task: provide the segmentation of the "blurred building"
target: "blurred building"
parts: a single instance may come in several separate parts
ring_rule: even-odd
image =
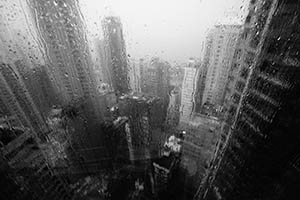
[[[112,165],[121,165],[128,162],[130,159],[129,154],[129,150],[130,148],[128,144],[126,129],[126,124],[128,124],[128,118],[126,117],[117,117],[119,118],[115,119],[112,123],[108,122],[104,124],[102,128],[105,135],[105,138],[108,151],[109,151],[110,157],[112,161]]]
[[[163,124],[163,119],[164,115],[163,110],[163,100],[157,97],[147,96],[140,94],[133,94],[131,95],[124,95],[119,98],[118,104],[118,108],[119,116],[126,116],[128,119],[127,132],[128,144],[130,149],[129,149],[131,160],[145,160],[159,155],[159,142],[164,140],[162,138],[163,135],[161,131]]]
[[[168,108],[166,123],[168,126],[175,127],[178,125],[180,118],[180,107],[181,103],[180,94],[181,92],[179,88],[174,88],[170,93],[170,100]]]
[[[184,69],[181,65],[177,64],[176,65],[172,65],[170,69],[170,85],[176,87],[181,87],[183,81],[184,75]]]
[[[109,16],[104,18],[102,22],[102,26],[104,34],[104,48],[106,54],[104,59],[109,59],[105,62],[108,62],[108,72],[111,77],[112,86],[115,91],[121,95],[128,92],[130,88],[129,84],[129,70],[126,51],[125,43],[123,35],[123,30],[120,18],[112,16]]]
[[[40,147],[40,141],[33,132],[28,129],[24,129],[19,127],[8,127],[2,123],[0,127],[1,136],[0,140],[1,144],[0,150],[1,154],[1,170],[0,168],[1,180],[0,182],[2,190],[0,195],[1,199],[11,199],[15,200],[22,199],[71,199],[73,195],[68,185],[68,180],[64,178],[54,175],[53,169],[48,164],[47,156],[46,158],[44,152]]]
[[[113,91],[113,88],[112,75],[110,70],[111,60],[109,53],[109,48],[107,48],[106,44],[104,39],[100,39],[96,38],[98,39],[94,39],[94,43],[96,55],[95,56],[97,60],[95,60],[96,64],[96,69],[98,85],[98,90],[102,90],[101,91],[105,90],[109,91]]]
[[[46,67],[41,65],[33,68],[28,67],[25,63],[20,60],[19,60],[14,63],[18,72],[23,81],[25,86],[28,91],[38,110],[45,119],[52,108],[52,107],[59,104],[59,99],[48,74],[47,75]]]
[[[39,109],[36,105],[30,93],[27,89],[25,84],[16,66],[11,64],[6,64],[2,63],[0,66],[0,89],[1,93],[0,100],[1,106],[0,110],[2,116],[13,117],[18,121],[17,125],[18,124],[24,127],[29,128],[35,132],[39,137],[44,138],[45,134],[48,130],[46,125],[45,120]]]
[[[212,52],[213,39],[212,32],[209,32],[206,38],[205,43],[205,47],[203,59],[201,67],[201,71],[199,71],[197,84],[197,88],[195,96],[196,97],[195,100],[196,104],[195,107],[195,111],[199,113],[202,112],[202,105],[204,104],[203,100],[203,96],[206,84],[207,73],[209,64],[210,64],[210,60]]]
[[[130,59],[129,73],[129,77],[130,89],[134,92],[141,92],[141,70],[139,62],[134,59]]]
[[[197,80],[197,75],[200,69],[201,64],[200,62],[193,59],[190,59],[188,64],[184,69],[184,77],[181,91],[181,95],[180,116],[180,122],[184,122],[187,123],[190,119],[192,116],[193,112],[195,108],[195,96]]]
[[[140,60],[141,80],[141,91],[146,94],[159,97],[160,98],[164,101],[164,107],[163,109],[165,114],[164,119],[165,119],[169,102],[169,96],[170,76],[169,71],[170,65],[168,62],[164,61],[159,58],[153,58],[149,60],[143,59]]]
[[[19,60],[21,60],[26,63],[31,67],[29,68],[37,67],[40,65],[45,65],[44,54],[45,53],[42,48],[39,47],[40,43],[37,39],[38,35],[34,28],[35,25],[34,20],[28,20],[32,18],[31,13],[31,9],[27,2],[28,1],[9,0],[11,1],[1,1],[1,10],[2,16],[1,15],[0,33],[0,37],[3,38],[0,42],[1,49],[0,52],[0,58],[1,62],[7,63],[11,64]],[[15,15],[11,15],[12,12]]]
[[[204,104],[213,106],[217,108],[223,105],[225,89],[226,84],[229,70],[233,59],[233,55],[236,45],[238,36],[240,35],[241,26],[237,25],[218,25],[211,30],[207,39],[206,47],[203,60],[203,67],[206,68],[203,72],[207,74],[202,74],[199,80],[199,90],[204,94],[198,94],[201,99],[197,100],[199,101],[203,107]],[[205,80],[205,85],[203,91],[203,84]]]
[[[141,69],[142,81],[142,92],[150,95],[154,95],[159,97],[161,98],[165,98],[168,94],[170,76],[169,72],[170,64],[165,61],[164,61],[159,58],[153,58],[150,60],[140,60]]]
[[[174,170],[177,166],[179,160],[173,155],[169,155],[171,156],[164,156],[158,159],[154,160],[152,164],[153,166],[153,172],[154,186],[154,190],[156,194],[161,192],[167,189],[168,187],[169,182],[172,176],[172,174]]]
[[[77,1],[65,0],[58,1],[54,0],[42,0],[40,1],[30,0],[29,3],[32,9],[32,14],[35,18],[36,28],[39,33],[44,45],[43,47],[47,53],[47,68],[49,76],[52,78],[58,92],[58,95],[64,105],[66,105],[76,98],[84,98],[86,102],[86,109],[91,119],[96,119],[100,120],[102,117],[101,106],[99,106],[99,102],[97,90],[97,86],[92,61],[86,36],[86,26],[81,16],[81,12]]]
[[[299,26],[298,1],[268,0],[264,1],[250,1],[250,8],[236,54],[246,61],[233,63],[233,67],[240,73],[233,74],[233,80],[228,85],[235,83],[235,87],[229,87],[232,100],[225,114],[225,120],[222,126],[222,133],[216,153],[211,165],[211,169],[195,197],[200,199],[290,199],[298,196],[298,189],[300,185],[299,160],[300,151],[299,146],[300,141],[297,132],[299,128],[299,103],[300,75],[299,64],[300,58],[298,53],[299,47]],[[235,68],[234,64],[241,65]]]

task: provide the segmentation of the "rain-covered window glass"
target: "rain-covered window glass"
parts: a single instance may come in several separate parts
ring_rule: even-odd
[[[300,0],[0,0],[0,199],[9,200],[101,200],[133,200],[143,199],[152,200],[239,200],[256,199],[281,200],[300,199],[298,191],[300,187],[300,87]]]

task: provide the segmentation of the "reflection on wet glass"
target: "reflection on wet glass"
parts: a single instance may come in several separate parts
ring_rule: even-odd
[[[97,1],[91,0],[0,0],[0,152],[1,164],[0,199],[121,199],[185,199],[203,200],[262,199],[279,200],[300,198],[297,190],[300,185],[300,140],[299,136],[300,90],[299,22],[300,2],[296,0],[192,0],[188,2],[181,0],[127,0]]]

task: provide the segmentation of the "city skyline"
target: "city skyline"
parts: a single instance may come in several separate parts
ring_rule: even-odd
[[[191,0],[187,2],[183,0],[126,0],[0,0],[0,94],[0,199],[11,200],[89,200],[93,199],[110,200],[253,200],[284,200],[297,199],[300,182],[300,138],[298,133],[300,128],[300,29],[299,0]]]
[[[114,1],[100,0],[96,1],[92,0],[82,0],[81,3],[83,14],[86,18],[91,34],[95,37],[102,37],[102,33],[99,33],[100,19],[110,15],[120,17],[123,25],[125,42],[126,42],[127,52],[131,57],[139,58],[148,57],[160,57],[166,60],[172,64],[176,62],[183,63],[187,61],[190,57],[201,58],[203,53],[205,38],[210,28],[217,24],[242,24],[244,20],[247,10],[248,0],[243,1],[239,0],[229,0],[225,1],[221,0],[193,0],[189,2],[182,0],[178,0],[174,1],[168,0],[161,1],[157,0],[151,1],[131,0],[127,1],[113,0]]]

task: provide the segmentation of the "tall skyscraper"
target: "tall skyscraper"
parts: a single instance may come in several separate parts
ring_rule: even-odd
[[[159,58],[156,57],[149,60],[143,59],[140,60],[141,80],[141,91],[146,94],[159,97],[164,100],[164,108],[163,108],[165,115],[164,120],[166,117],[166,115],[169,102],[170,73],[169,72],[170,65],[168,62],[164,61]]]
[[[35,67],[31,68],[27,66],[25,62],[21,60],[19,60],[14,63],[14,65],[20,76],[33,101],[41,115],[46,119],[48,115],[53,106],[58,105],[59,103],[59,98],[57,98],[57,95],[52,83],[48,75],[46,70],[46,66],[39,65]]]
[[[1,147],[0,151],[1,155],[0,159],[1,161],[1,166],[0,170],[1,178],[0,184],[2,188],[2,191],[0,195],[1,199],[12,199],[16,200],[27,199],[64,199],[71,199],[73,195],[71,189],[70,189],[66,180],[54,174],[53,170],[50,166],[46,157],[43,151],[40,147],[40,141],[30,129],[17,127],[8,127],[0,123],[0,131],[1,135],[0,137]]]
[[[128,64],[126,50],[123,34],[122,24],[119,17],[110,16],[103,19],[102,24],[104,35],[104,47],[106,51],[109,65],[109,70],[111,77],[113,88],[116,92],[120,94],[129,92],[130,85],[129,87],[128,69],[129,71]]]
[[[200,62],[193,59],[190,59],[188,64],[184,69],[184,76],[181,93],[180,120],[180,122],[185,122],[187,123],[191,119],[193,112],[195,108],[195,96],[197,80],[197,74],[201,65]]]
[[[207,72],[210,61],[212,51],[211,50],[213,42],[212,32],[211,32],[207,35],[205,43],[205,49],[202,63],[201,67],[201,71],[199,71],[197,81],[197,88],[195,96],[195,103],[196,101],[195,111],[199,113],[202,111],[203,100],[203,96],[205,88],[206,80],[207,76]]]
[[[236,61],[232,67],[239,73],[233,73],[229,86],[232,102],[228,104],[222,129],[222,133],[214,159],[211,164],[210,172],[196,195],[197,199],[291,199],[298,195],[300,183],[299,135],[295,132],[299,129],[299,92],[300,86],[299,53],[299,38],[296,33],[299,33],[298,1],[267,0],[265,1],[251,1],[248,15],[245,22],[244,31],[240,39],[240,43],[236,51],[237,57],[245,61]]]
[[[67,0],[40,0],[42,1],[29,0],[36,23],[36,27],[40,35],[47,53],[48,70],[49,76],[54,77],[56,88],[59,92],[59,96],[64,105],[70,104],[70,102],[79,98],[83,98],[90,117],[96,119],[100,119],[101,117],[99,102],[97,98],[97,87],[91,62],[91,57],[89,53],[85,31],[86,27],[77,1]]]
[[[178,125],[180,118],[180,112],[181,98],[181,93],[180,88],[176,87],[170,92],[170,102],[169,102],[167,115],[166,124],[171,127],[175,127]]]
[[[150,96],[146,96],[142,94],[134,94],[132,95],[126,95],[119,97],[118,107],[120,116],[124,116],[128,117],[128,127],[129,131],[127,136],[130,141],[127,142],[131,149],[129,149],[131,160],[144,160],[149,159],[154,156],[158,156],[159,152],[157,152],[159,145],[153,143],[159,142],[163,139],[159,137],[163,134],[157,130],[159,130],[163,127],[163,119],[164,115],[163,110],[163,100],[157,97]]]
[[[152,95],[155,95],[160,97],[163,98],[168,94],[169,87],[170,77],[169,71],[170,65],[168,62],[164,61],[159,58],[155,57],[157,58],[153,58],[150,60],[141,60],[140,62],[141,66],[142,82],[142,92]]]
[[[44,137],[48,129],[45,123],[45,120],[41,114],[25,85],[20,74],[15,65],[2,63],[0,66],[0,87],[1,95],[0,97],[2,105],[1,106],[1,114],[9,117],[13,116],[18,119],[19,123],[23,126],[29,128],[40,137]]]
[[[109,49],[107,46],[106,42],[103,38],[103,40],[98,40],[97,42],[98,44],[96,49],[100,55],[100,66],[99,70],[101,70],[103,75],[103,79],[101,82],[104,84],[97,90],[99,90],[100,88],[101,92],[105,93],[111,91],[113,91],[113,83],[111,65],[111,59]]]
[[[130,59],[129,70],[129,77],[130,89],[135,92],[141,92],[141,69],[139,63],[139,62],[134,59]]]
[[[225,90],[229,69],[231,65],[234,51],[241,28],[241,26],[237,25],[218,25],[213,28],[209,34],[206,51],[210,51],[205,53],[204,60],[204,64],[207,69],[207,73],[205,79],[205,86],[201,103],[203,104],[211,105],[217,108],[223,104]]]

